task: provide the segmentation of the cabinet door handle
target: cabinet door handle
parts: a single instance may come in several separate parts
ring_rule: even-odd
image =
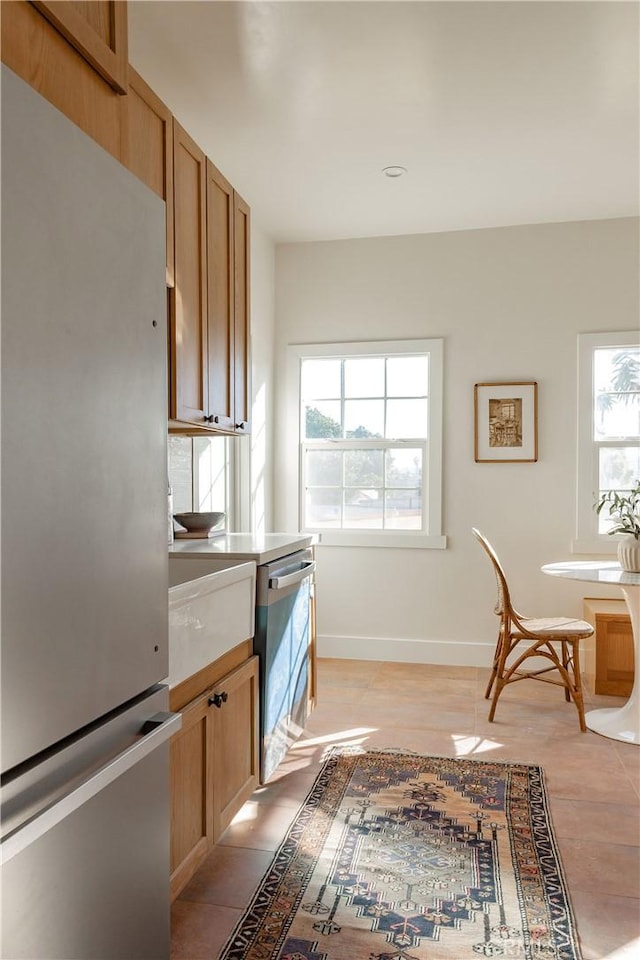
[[[228,700],[228,695],[226,691],[221,692],[223,693],[217,693],[210,697],[208,702],[210,706],[214,706],[221,709],[223,703]]]
[[[245,430],[247,426],[247,422],[246,421],[242,421],[240,422],[235,424],[235,429],[240,430]]]
[[[217,422],[217,418],[215,418],[213,414],[211,415],[205,415],[203,418],[206,423],[210,423]]]

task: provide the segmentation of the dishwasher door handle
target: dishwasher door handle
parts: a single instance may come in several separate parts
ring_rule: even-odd
[[[300,569],[292,573],[281,576],[277,576],[269,578],[268,586],[270,590],[279,590],[301,582],[312,575],[315,571],[316,567],[316,560],[304,564]]]
[[[26,849],[53,827],[82,806],[142,759],[148,755],[180,729],[182,722],[181,714],[166,712],[161,712],[148,719],[142,729],[143,736],[128,747],[72,790],[7,836],[0,845],[0,862],[5,863]]]

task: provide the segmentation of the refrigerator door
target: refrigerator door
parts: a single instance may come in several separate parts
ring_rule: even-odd
[[[169,736],[179,728],[181,717],[167,712],[168,688],[161,686],[66,745],[4,778],[2,794],[5,833],[2,842],[2,925],[0,955],[16,960],[167,960],[169,953]]]
[[[2,769],[8,770],[168,676],[166,508],[166,322],[164,203],[123,167],[3,65],[1,89],[2,155],[2,422],[2,650]]]

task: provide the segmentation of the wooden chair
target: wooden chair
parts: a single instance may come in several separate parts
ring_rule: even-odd
[[[534,679],[564,687],[566,702],[573,700],[578,712],[581,731],[586,731],[579,656],[579,642],[594,633],[592,626],[585,621],[563,617],[556,617],[535,619],[522,616],[512,606],[509,589],[504,571],[493,548],[481,532],[474,528],[472,532],[491,560],[497,581],[498,595],[494,611],[500,619],[499,630],[489,682],[485,694],[488,700],[495,685],[488,721],[493,722],[499,696],[506,685],[525,679]],[[523,670],[522,665],[530,658],[545,658],[551,665],[539,669]],[[554,671],[556,678],[545,676]]]

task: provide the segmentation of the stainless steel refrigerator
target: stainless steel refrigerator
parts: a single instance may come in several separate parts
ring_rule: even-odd
[[[4,66],[1,81],[2,165],[1,330],[1,540],[2,878],[1,955],[8,960],[166,960],[169,954],[169,737],[180,721],[168,712],[166,485],[166,368],[164,204],[129,172]]]

